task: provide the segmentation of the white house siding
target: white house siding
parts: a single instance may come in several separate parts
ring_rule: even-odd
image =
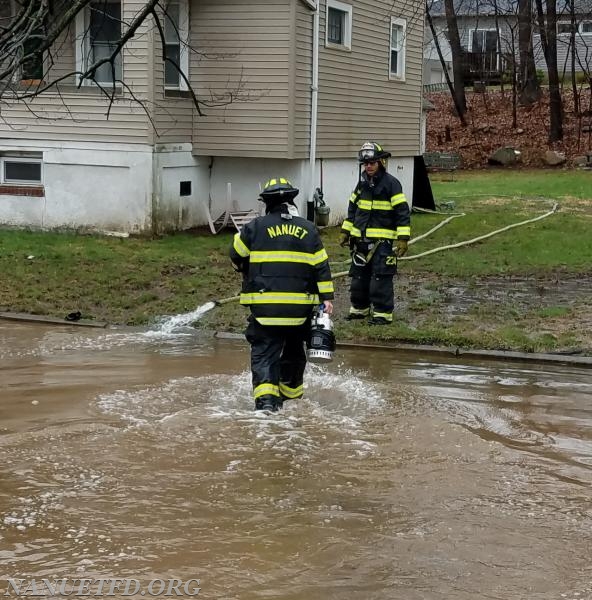
[[[419,153],[420,131],[424,21],[423,4],[382,0],[359,0],[351,3],[353,7],[352,52],[324,47],[326,0],[321,1],[321,37],[320,60],[318,157],[352,157],[365,139],[375,139],[396,156],[412,156]],[[407,19],[406,60],[405,81],[389,80],[390,15]],[[374,50],[368,56],[368,49]]]
[[[575,72],[592,72],[592,34],[582,35],[576,34],[576,55]],[[570,45],[570,34],[559,34],[557,37],[557,54],[559,75],[569,78],[571,71],[571,54],[568,50]],[[547,69],[539,35],[534,35],[534,44],[536,68],[546,71]]]
[[[202,0],[192,13],[191,22],[192,35],[198,40],[202,56],[192,53],[190,69],[192,83],[201,96],[220,106],[204,107],[205,116],[195,116],[193,129],[193,150],[196,155],[217,156],[232,156],[287,157],[291,151],[289,139],[291,100],[291,42],[293,34],[292,0],[261,0],[247,3],[242,0]],[[228,90],[235,91],[232,100],[228,95]]]

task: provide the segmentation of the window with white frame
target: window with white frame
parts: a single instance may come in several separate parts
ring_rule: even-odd
[[[469,51],[476,53],[497,53],[498,49],[498,34],[496,29],[476,29],[471,30]]]
[[[187,90],[188,86],[180,71],[188,78],[189,74],[189,55],[188,51],[189,39],[189,9],[187,0],[171,0],[165,5],[164,24],[165,50],[166,61],[164,69],[165,89]]]
[[[87,71],[94,64],[111,56],[121,39],[122,33],[122,11],[121,0],[92,0],[83,11],[78,12],[76,23],[76,52],[77,70],[82,73]],[[113,62],[106,62],[96,69],[94,78],[100,85],[112,85],[122,78],[122,67],[121,52],[115,58]],[[85,80],[83,84],[90,84],[93,82]]]
[[[405,78],[405,57],[406,35],[406,20],[398,18],[391,17],[390,46],[389,70],[390,78],[402,80]]]
[[[30,37],[23,44],[23,55],[30,57],[25,60],[20,69],[20,78],[23,80],[42,80],[44,75],[43,53],[36,52],[46,36],[42,30],[38,29],[33,31]]]
[[[12,155],[8,154],[4,155],[0,155],[0,183],[4,184],[23,185],[41,185],[43,176],[42,153],[32,153],[28,155],[24,154]]]
[[[584,35],[588,34],[592,34],[592,21],[582,21],[574,24],[576,34],[580,34]],[[561,34],[565,35],[570,34],[572,30],[572,26],[570,21],[559,21],[557,24],[557,32],[560,36]]]
[[[572,30],[571,22],[567,21],[561,21],[557,22],[557,34],[559,35],[570,34]]]
[[[326,36],[325,45],[328,47],[340,48],[350,50],[351,46],[352,22],[352,6],[336,0],[327,0],[326,19]]]

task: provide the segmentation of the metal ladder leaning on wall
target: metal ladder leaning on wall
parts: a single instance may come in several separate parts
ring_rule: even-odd
[[[232,225],[239,233],[244,225],[260,215],[255,209],[243,210],[239,210],[235,202],[232,201],[232,190],[231,183],[227,183],[226,205],[226,209],[217,219],[213,220],[212,219],[209,209],[205,207],[207,215],[208,223],[211,232],[215,235],[227,227]]]

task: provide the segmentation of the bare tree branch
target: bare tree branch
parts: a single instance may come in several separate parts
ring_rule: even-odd
[[[106,12],[106,3],[102,9],[99,0],[26,0],[15,14],[2,18],[7,12],[0,13],[0,106],[12,107],[16,103],[27,105],[27,109],[37,112],[31,105],[39,96],[49,94],[59,99],[65,106],[72,93],[84,86],[89,90],[93,88],[107,101],[106,118],[111,116],[114,105],[124,99],[140,104],[154,126],[152,111],[158,107],[154,99],[138,93],[129,82],[122,81],[119,65],[125,50],[125,57],[134,56],[130,40],[154,31],[162,46],[162,61],[175,69],[198,115],[204,116],[202,107],[222,106],[239,101],[249,101],[264,94],[247,91],[242,69],[238,81],[229,82],[227,88],[221,92],[198,93],[188,75],[179,62],[166,53],[165,22],[177,31],[180,46],[185,52],[211,59],[223,59],[235,55],[225,54],[205,55],[182,36],[168,9],[169,0],[144,0],[140,9],[131,17],[117,19],[121,26],[117,39],[110,40],[107,47],[109,53],[96,58],[85,50],[92,42],[91,20],[85,17],[85,28],[72,43],[72,34],[84,12],[91,10],[93,15],[102,14],[106,23],[111,23],[116,17]],[[63,60],[58,64],[61,53],[67,50],[67,44],[80,44],[82,58],[76,68],[64,73]],[[41,65],[42,77],[23,77],[29,64]],[[66,106],[66,113],[73,118],[71,111]],[[148,53],[154,49],[150,41]],[[68,99],[63,92],[69,92]]]

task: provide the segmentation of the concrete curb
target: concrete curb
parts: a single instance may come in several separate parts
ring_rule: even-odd
[[[0,312],[0,319],[30,322],[34,322],[42,324],[61,325],[69,325],[87,327],[106,328],[108,324],[103,322],[81,319],[77,321],[70,321],[63,319],[50,317],[39,315],[35,315],[24,313]]]
[[[458,347],[445,347],[425,345],[379,342],[369,342],[359,343],[347,342],[337,342],[337,347],[344,348],[395,351],[418,354],[432,354],[458,357],[507,361],[564,364],[585,367],[592,367],[592,356],[583,356],[559,354],[470,349],[466,349]],[[0,312],[0,319],[56,325],[67,325],[98,328],[107,328],[109,323],[81,319],[77,321],[69,321],[62,319],[24,313]],[[244,335],[226,332],[214,332],[214,337],[220,339],[245,340]]]
[[[584,367],[592,367],[592,356],[579,356],[558,354],[487,350],[465,349],[458,347],[445,347],[396,343],[372,343],[338,342],[337,346],[341,348],[364,349],[391,351],[399,351],[418,354],[435,354],[456,357],[497,360],[502,361],[531,362],[544,363],[567,364]],[[244,335],[224,332],[216,332],[214,337],[221,339],[231,339],[244,340]]]

